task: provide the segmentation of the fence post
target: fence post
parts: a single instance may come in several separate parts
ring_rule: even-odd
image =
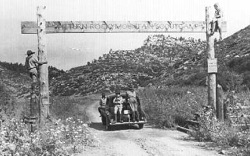
[[[211,34],[210,31],[211,33],[210,27],[211,29],[210,17],[209,13],[210,7],[206,7],[205,9],[206,19],[205,18],[206,24],[206,32],[207,46],[208,62],[209,64],[209,60],[215,60],[214,43],[214,39]],[[213,72],[211,73],[208,72],[208,105],[212,107],[215,111],[216,109],[216,77],[216,73]]]
[[[31,94],[30,105],[30,115],[28,119],[28,122],[31,126],[31,132],[34,132],[37,128],[37,121],[31,122],[29,122],[33,119],[37,119],[38,117],[39,112],[37,111],[39,110],[38,107],[39,102],[38,104],[36,93],[32,92]]]
[[[39,122],[40,126],[44,124],[45,124],[46,119],[49,117],[49,93],[48,74],[48,68],[47,64],[43,64],[39,66],[39,81],[40,91],[39,108],[40,106]],[[38,6],[37,9],[37,20],[38,28],[37,32],[38,40],[38,58],[39,62],[45,62],[47,61],[47,57],[46,38],[46,24],[44,16],[44,12],[46,8],[46,6]]]
[[[224,121],[228,121],[229,120],[228,109],[228,103],[226,101],[223,105],[224,117]]]
[[[216,107],[217,105],[216,111],[217,119],[221,121],[224,121],[224,112],[225,114],[224,109],[224,96],[222,86],[218,84],[217,87],[217,103]]]

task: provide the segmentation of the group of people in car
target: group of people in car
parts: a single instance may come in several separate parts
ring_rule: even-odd
[[[108,102],[108,100],[104,92],[102,95],[99,103],[100,105],[101,106],[97,108],[101,115],[104,111],[107,115],[110,115],[110,113],[113,113],[114,117],[113,123],[116,123],[118,120],[118,111],[119,113],[119,120],[121,123],[123,122],[122,117],[123,111],[122,113],[124,106],[125,108],[125,103],[129,105],[129,109],[131,110],[132,114],[132,122],[136,122],[135,121],[139,122],[138,103],[136,93],[133,87],[129,87],[129,89],[126,93],[126,98],[122,97],[119,89],[115,91],[115,96],[112,102]],[[108,109],[111,107],[113,107],[113,109]],[[110,103],[112,103],[112,106],[110,106]],[[113,112],[110,112],[110,110],[113,110]]]

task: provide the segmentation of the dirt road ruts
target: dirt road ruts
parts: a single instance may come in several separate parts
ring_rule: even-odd
[[[219,155],[218,152],[206,149],[199,146],[200,143],[193,140],[187,139],[188,135],[184,133],[173,130],[166,130],[158,129],[154,128],[147,124],[143,129],[139,130],[134,126],[129,128],[125,126],[117,127],[111,131],[106,131],[104,127],[101,122],[101,119],[97,110],[98,106],[98,101],[91,104],[88,104],[85,108],[90,121],[90,129],[99,141],[99,146],[95,147],[89,147],[77,156],[215,156]]]

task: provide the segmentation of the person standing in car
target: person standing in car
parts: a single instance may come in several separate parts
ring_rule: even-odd
[[[139,109],[138,111],[139,107],[139,103],[137,102],[137,98],[136,93],[133,87],[130,85],[129,88],[130,89],[126,92],[128,97],[128,102],[131,108],[132,112],[132,122],[136,122],[135,121],[139,122]]]
[[[114,111],[115,121],[113,122],[117,122],[117,114],[118,110],[120,115],[120,119],[119,117],[121,123],[123,122],[122,117],[122,113],[123,103],[125,102],[125,98],[124,100],[123,98],[120,94],[120,91],[118,90],[116,90],[116,96],[113,100],[114,107]]]
[[[105,93],[102,93],[101,99],[100,99],[99,103],[100,107],[99,105],[98,110],[100,114],[101,116],[102,114],[102,112],[106,111],[107,107],[107,96],[106,98]]]

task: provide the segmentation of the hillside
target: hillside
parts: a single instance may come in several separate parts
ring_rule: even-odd
[[[193,58],[192,64],[196,64],[197,55],[201,55],[206,45],[204,41],[196,40],[192,38],[186,39],[182,38],[174,38],[169,36],[159,35],[154,35],[148,37],[145,41],[143,46],[134,50],[122,50],[114,51],[110,50],[108,54],[105,54],[98,59],[93,61],[84,66],[77,67],[70,70],[56,79],[51,81],[51,88],[54,95],[84,95],[101,91],[111,92],[116,88],[126,89],[128,84],[131,84],[136,87],[141,86],[145,86],[150,83],[154,83],[156,79],[175,68],[180,68],[176,65],[182,60],[188,60],[189,58]]]
[[[18,68],[13,67],[13,70],[11,70],[5,67],[4,68],[1,62],[0,67],[0,82],[3,87],[7,90],[13,94],[18,97],[27,94],[29,91],[29,81],[30,81],[28,76],[26,73],[20,72],[17,70],[16,69]]]
[[[16,97],[22,96],[28,93],[29,93],[30,83],[31,79],[29,78],[28,73],[26,69],[23,64],[14,63],[2,62],[0,60],[0,82],[5,88],[6,89],[12,92]],[[66,73],[62,70],[60,70],[52,66],[49,66],[49,80],[54,79],[58,76],[64,73]]]
[[[111,92],[116,88],[126,89],[127,85],[131,84],[136,87],[141,86],[145,86],[149,84],[159,85],[205,85],[205,78],[207,74],[206,67],[206,43],[207,42],[190,38],[185,39],[184,37],[176,38],[170,36],[158,35],[151,35],[146,39],[141,47],[134,50],[118,50],[116,51],[110,50],[109,53],[99,57],[99,59],[88,63],[87,65],[73,68],[66,73],[51,81],[51,89],[55,95],[85,95],[89,93],[93,93],[103,91]],[[250,26],[245,28],[226,38],[220,43],[215,45],[216,56],[218,59],[219,69],[218,80],[225,90],[232,89],[243,84],[249,87],[250,82],[247,79],[250,75],[246,73],[249,71],[247,64],[250,51],[250,47],[249,43],[250,37]],[[244,64],[239,64],[240,61]],[[239,68],[241,69],[239,74]]]

